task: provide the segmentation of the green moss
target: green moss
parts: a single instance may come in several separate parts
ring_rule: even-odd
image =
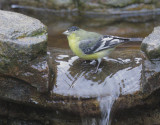
[[[148,52],[147,49],[148,45],[147,47],[147,44],[142,44],[141,46],[141,50],[145,53],[148,58],[151,59],[159,58],[160,56],[160,46],[159,48]]]
[[[28,36],[33,37],[42,35],[46,33],[46,30],[42,30],[44,31],[38,31],[32,32],[32,34]]]
[[[148,44],[143,44],[145,43],[141,44],[141,50],[146,53],[147,45]]]
[[[17,37],[17,39],[21,39],[26,37],[26,34],[22,34],[24,35]]]
[[[159,58],[160,56],[160,47],[159,49],[153,50],[148,53],[148,57],[151,59]]]
[[[27,37],[32,37],[39,36],[43,35],[47,33],[47,31],[45,29],[41,31],[35,31],[33,32],[29,35],[24,34],[21,36],[17,37],[17,39],[21,39]]]

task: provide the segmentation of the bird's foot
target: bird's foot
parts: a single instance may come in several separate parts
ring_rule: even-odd
[[[94,61],[93,59],[90,63],[91,65],[95,65],[96,63],[95,59]]]
[[[99,59],[97,60],[98,62],[96,69],[94,73],[98,73],[100,64],[102,60],[103,59]]]
[[[89,63],[88,60],[84,60],[82,63],[82,65],[85,65]]]

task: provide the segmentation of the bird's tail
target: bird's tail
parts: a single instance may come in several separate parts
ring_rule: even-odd
[[[128,43],[134,43],[132,42],[137,43],[141,43],[143,40],[143,38],[124,38],[123,37],[119,38],[119,41],[120,39],[119,44]]]
[[[141,43],[143,40],[143,38],[132,38],[122,37],[117,38],[119,39],[118,45],[115,40],[115,43],[112,42],[112,45],[115,46],[126,43]]]
[[[113,39],[119,39],[121,43],[130,42],[142,42],[143,40],[143,38],[132,38],[122,37],[114,36]]]
[[[128,38],[130,42],[142,42],[143,40],[143,38]]]

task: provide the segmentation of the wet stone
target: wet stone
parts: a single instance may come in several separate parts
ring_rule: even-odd
[[[160,61],[152,61],[152,62],[148,60],[143,60],[143,66],[142,75],[143,83],[142,81],[143,85],[142,83],[143,87],[143,92],[146,93],[151,93],[159,89],[160,89]]]
[[[22,62],[13,62],[11,61],[9,62],[13,64],[11,65],[5,65],[5,66],[0,68],[0,75],[3,76],[13,77],[18,79],[22,81],[27,84],[29,84],[37,88],[38,91],[43,92],[47,92],[49,90],[50,74],[48,65],[47,60],[47,56],[42,56],[44,57],[38,57],[35,59],[26,63]]]
[[[53,92],[64,96],[70,96],[88,98],[93,98],[101,96],[114,95],[115,93],[115,96],[123,93],[124,94],[131,93],[135,91],[139,90],[140,86],[139,84],[140,82],[140,73],[142,68],[141,65],[141,54],[138,50],[134,50],[134,51],[128,49],[124,51],[120,49],[121,50],[114,51],[109,59],[104,57],[99,69],[99,72],[95,74],[93,73],[96,67],[97,62],[95,61],[91,61],[85,62],[84,60],[80,59],[76,56],[74,56],[67,54],[63,54],[63,52],[53,49],[55,50],[51,50],[51,55],[52,59],[55,59],[54,65],[55,63],[57,66],[56,71],[57,69],[57,76],[55,85],[53,89]],[[121,91],[120,91],[121,86],[129,86],[125,89]],[[133,76],[132,75],[133,71],[137,75]],[[129,78],[132,76],[132,79]],[[133,87],[132,85],[134,85],[134,89]],[[113,88],[115,89],[117,90],[113,90]],[[111,92],[115,92],[114,94]],[[129,68],[132,67],[132,69]],[[132,89],[129,88],[131,87]]]
[[[160,124],[160,119],[159,121],[160,113],[160,109],[159,102],[160,104],[159,96],[160,92],[158,88],[156,91],[152,91],[152,95],[151,93],[136,93],[137,96],[131,95],[127,95],[123,97],[122,96],[116,101],[114,106],[116,107],[117,105],[117,112],[114,108],[112,111],[112,119],[113,117],[112,123],[115,125],[132,125],[134,124],[141,125],[139,124],[143,125]],[[156,80],[156,77],[155,78]],[[135,107],[132,107],[133,106]]]
[[[144,58],[143,58],[142,62],[141,81],[141,90],[133,94],[129,94],[124,96],[120,96],[115,102],[113,106],[112,112],[113,118],[113,124],[118,125],[123,125],[138,124],[142,124],[149,125],[153,123],[158,124],[160,124],[159,118],[160,116],[159,110],[160,110],[159,104],[160,102],[159,98],[160,88],[160,61],[152,61],[152,62]]]
[[[12,78],[1,76],[0,79],[0,83],[1,83],[0,85],[1,89],[0,94],[0,98],[4,99],[8,101],[11,100],[15,102],[19,102],[23,103],[26,102],[30,102],[31,99],[30,99],[33,95],[34,97],[34,94],[35,88],[34,88],[28,84],[27,84],[20,80],[13,78]]]
[[[48,48],[49,60],[49,65],[57,74],[55,80],[54,78],[55,83],[52,88],[51,93],[47,94],[43,94],[39,93],[36,89],[23,81],[10,77],[0,76],[0,98],[14,103],[23,104],[21,108],[15,106],[12,112],[10,112],[10,117],[16,116],[23,119],[28,119],[32,120],[36,119],[41,121],[43,116],[47,116],[42,120],[50,120],[58,124],[61,120],[65,118],[77,122],[76,119],[71,115],[82,116],[80,123],[92,123],[93,118],[97,123],[103,122],[106,123],[106,120],[108,120],[110,115],[116,114],[121,113],[123,114],[125,111],[136,110],[140,110],[140,106],[149,107],[156,106],[159,102],[157,94],[153,94],[159,89],[150,89],[150,92],[143,93],[143,89],[141,85],[144,82],[145,76],[142,80],[142,70],[146,69],[150,69],[151,71],[156,68],[158,64],[156,65],[152,65],[148,62],[143,63],[142,55],[138,49],[128,48],[130,46],[124,45],[122,47],[118,48],[112,53],[110,58],[104,58],[100,66],[99,70],[97,74],[92,73],[95,69],[96,65],[96,61],[90,62],[86,62],[73,55],[70,50],[64,50],[53,48]],[[52,116],[45,111],[43,115],[37,115],[32,116],[36,110],[27,108],[25,115],[23,109],[23,105],[32,107],[43,108],[36,111],[41,111],[47,109],[51,112]],[[151,76],[151,77],[156,79],[158,77],[154,77],[154,72],[160,72],[155,70]],[[105,116],[106,112],[108,117]],[[123,47],[126,46],[125,50]],[[33,67],[36,68],[35,64]],[[98,118],[94,118],[98,116]]]
[[[152,64],[148,62],[143,63],[144,59],[145,60],[140,51],[132,48],[127,49],[122,47],[117,49],[111,54],[110,58],[104,58],[100,66],[98,74],[93,74],[92,72],[96,66],[96,61],[90,62],[86,62],[73,55],[71,55],[70,51],[63,52],[57,49],[53,49],[50,51],[52,59],[55,59],[54,65],[57,65],[56,70],[57,72],[56,83],[53,88],[53,93],[55,93],[64,96],[64,100],[67,97],[71,97],[83,99],[88,99],[93,98],[98,101],[97,104],[100,108],[102,119],[98,122],[106,123],[108,117],[106,117],[105,113],[110,114],[109,110],[112,108],[111,116],[118,116],[119,112],[120,114],[126,113],[126,111],[135,110],[134,114],[137,110],[141,110],[141,107],[149,107],[156,106],[159,102],[157,95],[152,94],[159,90],[159,85],[152,83],[155,79],[155,83],[157,82],[157,75],[152,74],[158,74],[159,70],[158,64]],[[147,73],[154,72],[150,74],[151,79],[149,84],[145,84],[148,78],[143,76],[144,70],[151,69]],[[84,111],[88,111],[93,113],[94,110],[89,110],[88,108]],[[151,86],[149,91],[147,91],[146,87],[150,88],[148,87]],[[89,104],[93,104],[92,100]],[[82,112],[85,108],[83,106]],[[84,104],[87,105],[86,101]],[[144,113],[142,110],[142,114]],[[81,111],[81,115],[83,114]],[[154,87],[153,89],[152,84]]]
[[[7,103],[6,103],[2,101],[0,101],[0,107],[1,107],[0,111],[0,115],[7,116],[8,112],[8,107]],[[0,122],[1,124],[1,119]]]
[[[84,99],[83,110],[80,110],[81,114],[99,115],[96,105],[100,108],[101,114],[105,116],[105,113],[108,112],[108,113],[114,102],[120,95],[124,95],[133,94],[141,89],[140,83],[141,81],[141,73],[142,67],[141,63],[142,59],[142,56],[139,50],[119,48],[112,53],[110,58],[104,58],[99,68],[99,72],[95,74],[93,73],[97,64],[96,61],[89,61],[85,62],[85,61],[80,59],[76,56],[72,55],[70,51],[62,51],[57,49],[53,49],[49,50],[50,52],[50,60],[53,60],[54,65],[51,67],[55,67],[56,72],[57,70],[56,82],[53,87],[53,92],[52,90],[53,95],[56,94],[60,95],[65,98],[68,97]],[[91,106],[91,104],[94,105],[92,109],[90,108],[86,108],[87,104]],[[91,100],[89,103],[84,100]],[[96,100],[92,101],[91,99]],[[85,108],[85,112],[83,111]],[[101,122],[103,122],[104,118]]]
[[[141,49],[146,55],[149,59],[160,59],[160,34],[159,36],[160,32],[160,27],[155,27],[153,32],[148,36],[144,39],[141,45]]]

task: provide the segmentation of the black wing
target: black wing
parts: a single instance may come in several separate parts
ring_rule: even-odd
[[[97,41],[96,39],[96,41],[92,39],[88,39],[90,40],[81,40],[79,44],[79,48],[83,51],[84,54],[93,54],[96,49],[101,46],[101,41]]]
[[[99,40],[101,42],[101,46],[98,47],[94,52],[94,53],[97,52],[101,51],[106,49],[113,48],[123,43],[131,41],[128,39],[130,38],[126,38],[114,36],[106,35],[107,36],[102,36],[104,37]]]
[[[118,37],[114,36],[107,35],[105,36],[104,36],[100,38],[97,40],[92,39],[88,40],[82,40],[79,45],[80,49],[85,53],[83,54],[92,54],[106,49],[113,48],[119,45],[120,44],[125,43],[123,42],[127,42],[130,40],[127,38]]]

